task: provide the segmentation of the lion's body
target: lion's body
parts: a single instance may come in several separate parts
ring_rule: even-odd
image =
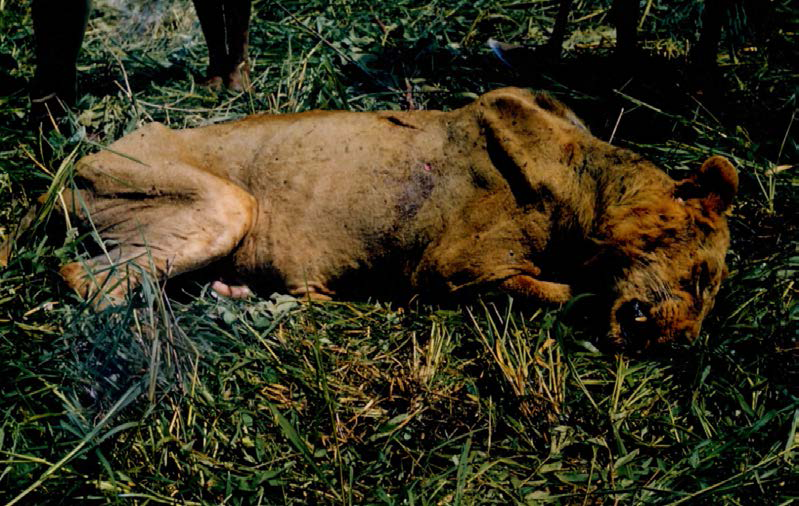
[[[610,239],[622,244],[630,237],[612,237],[625,227],[610,224],[635,206],[658,208],[658,216],[696,216],[683,209],[692,207],[674,199],[675,181],[638,156],[594,139],[569,110],[548,97],[505,88],[485,95],[472,104],[451,112],[426,111],[360,113],[319,111],[282,116],[256,115],[238,121],[195,129],[171,130],[159,124],[149,124],[79,162],[77,175],[87,181],[84,190],[73,194],[74,212],[86,209],[103,238],[115,243],[113,261],[131,261],[154,275],[172,276],[229,256],[238,275],[251,280],[268,279],[294,294],[327,297],[342,293],[386,291],[386,284],[419,292],[446,293],[492,285],[548,302],[563,302],[571,296],[570,284],[587,275],[580,269],[596,252],[592,246]],[[97,291],[97,281],[115,281],[120,275],[87,276],[84,267],[74,262],[61,271],[69,283],[85,296]],[[719,212],[704,213],[713,229],[722,229],[711,248],[719,271],[727,245],[726,228]],[[89,262],[90,270],[102,269],[109,259],[99,256]],[[125,283],[105,291],[118,298],[128,290]],[[670,228],[663,222],[655,230]]]

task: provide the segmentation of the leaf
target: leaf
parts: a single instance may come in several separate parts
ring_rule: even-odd
[[[330,488],[330,492],[340,500],[340,497],[338,492],[330,481],[316,464],[309,450],[309,446],[307,442],[303,440],[291,424],[279,411],[273,404],[267,401],[267,404],[284,435],[298,450],[317,476]]]
[[[462,499],[466,481],[466,477],[468,473],[468,468],[469,454],[472,442],[471,437],[469,437],[462,448],[457,466],[457,485],[454,505],[459,505]]]

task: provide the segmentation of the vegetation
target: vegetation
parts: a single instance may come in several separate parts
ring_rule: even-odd
[[[525,68],[507,69],[484,46],[488,38],[540,45],[553,22],[557,1],[255,1],[252,25],[253,93],[214,93],[195,85],[205,66],[205,46],[189,0],[96,1],[79,64],[80,98],[72,126],[50,135],[56,162],[43,162],[25,120],[29,104],[24,84],[33,74],[33,38],[28,1],[0,0],[0,236],[7,236],[37,196],[68,184],[75,159],[154,119],[178,128],[227,120],[258,111],[280,113],[313,109],[454,108],[486,90],[509,84],[546,88],[572,106],[600,137],[637,150],[677,176],[713,152],[728,155],[741,170],[742,192],[732,215],[731,273],[699,340],[657,356],[627,356],[598,351],[600,327],[580,314],[591,298],[576,300],[562,309],[527,307],[498,293],[462,306],[392,305],[383,301],[303,303],[281,295],[241,302],[214,297],[200,277],[143,288],[129,305],[95,314],[59,281],[56,269],[91,243],[54,217],[38,216],[0,277],[0,498],[10,503],[257,504],[788,504],[799,499],[799,348],[797,332],[797,209],[799,13],[789,0],[740,3],[722,43],[718,72],[686,64],[702,2],[650,2],[641,24],[642,45],[653,63],[626,75],[614,65],[607,2],[575,2],[564,61],[552,64],[531,59]]]

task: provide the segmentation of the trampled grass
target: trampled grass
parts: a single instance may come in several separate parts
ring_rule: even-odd
[[[699,2],[651,2],[641,26],[645,49],[672,58],[645,76],[615,80],[609,69],[607,4],[577,1],[565,62],[513,70],[502,67],[484,46],[488,37],[538,44],[553,21],[556,2],[254,2],[252,52],[254,91],[249,94],[214,94],[194,84],[207,58],[201,34],[189,1],[97,2],[80,61],[80,97],[73,128],[51,136],[57,162],[43,164],[26,123],[28,100],[24,85],[33,72],[33,39],[28,2],[0,0],[0,235],[7,236],[40,193],[55,194],[69,180],[73,160],[154,119],[178,128],[227,120],[261,110],[279,113],[313,109],[454,108],[487,89],[509,84],[547,88],[575,108],[598,136],[642,152],[676,176],[714,152],[733,158],[741,173],[741,194],[732,213],[731,273],[697,342],[657,357],[615,355],[595,349],[597,326],[581,319],[581,299],[562,309],[529,307],[498,293],[461,306],[392,305],[384,301],[302,303],[280,295],[243,302],[217,299],[200,279],[143,287],[129,305],[94,314],[58,280],[57,266],[80,255],[91,237],[82,237],[43,212],[17,241],[11,261],[0,273],[0,499],[8,503],[259,504],[788,504],[799,499],[799,353],[797,349],[797,98],[798,14],[789,1],[770,2],[763,15],[753,1],[735,9],[734,29],[726,35],[719,55],[720,75],[699,94],[690,85],[695,70],[681,63],[694,38]]]

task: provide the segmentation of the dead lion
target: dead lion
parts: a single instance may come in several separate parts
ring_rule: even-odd
[[[77,163],[79,190],[64,192],[72,214],[91,221],[107,244],[108,253],[62,267],[61,276],[81,295],[113,302],[122,299],[144,276],[171,277],[228,258],[240,280],[265,281],[294,295],[321,299],[389,290],[444,295],[498,286],[516,296],[557,304],[567,302],[576,287],[605,293],[611,302],[609,336],[615,344],[638,347],[679,338],[694,339],[726,273],[724,258],[730,240],[724,214],[737,191],[737,172],[725,158],[712,156],[686,180],[676,182],[642,157],[594,138],[568,108],[546,95],[509,88],[486,93],[470,105],[454,111],[314,112],[286,115],[255,115],[237,121],[194,129],[172,130],[158,123],[147,125]],[[213,286],[229,296],[247,293],[248,289],[219,282]]]

